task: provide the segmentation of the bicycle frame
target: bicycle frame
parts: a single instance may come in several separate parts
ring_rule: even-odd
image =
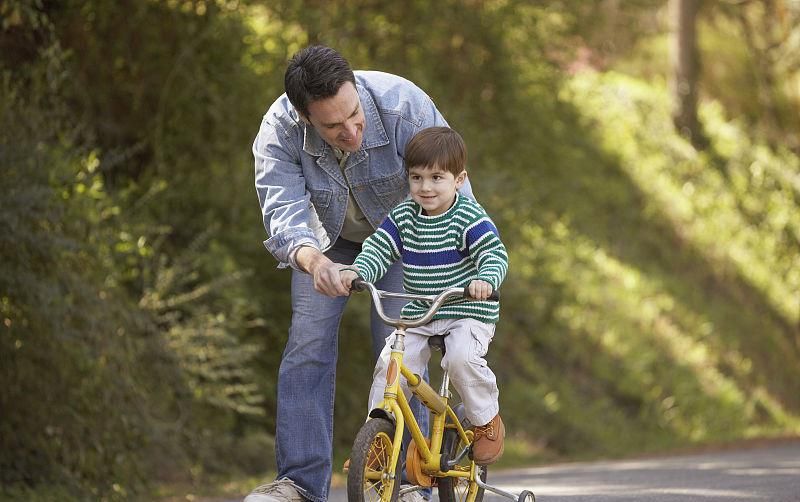
[[[403,349],[396,346],[399,339],[401,348],[404,333],[397,331],[387,375],[387,383],[383,400],[377,407],[393,414],[397,426],[394,439],[395,444],[400,444],[404,430],[408,428],[422,460],[421,466],[424,470],[433,472],[435,476],[458,476],[469,477],[471,473],[450,470],[448,475],[441,471],[441,448],[443,440],[446,420],[450,418],[461,439],[467,443],[471,441],[471,431],[464,430],[457,416],[448,403],[448,395],[436,394],[432,388],[418,376],[402,364]],[[426,406],[433,414],[430,437],[430,447],[411,410],[405,395],[401,392],[399,378],[400,374],[405,377],[411,390]],[[395,449],[391,461],[394,466],[400,453]],[[442,388],[446,389],[444,382]]]
[[[446,426],[456,429],[461,440],[468,445],[472,440],[472,432],[463,428],[458,417],[449,405],[449,379],[445,371],[443,378],[441,389],[438,393],[419,376],[403,365],[405,328],[417,327],[428,323],[441,305],[447,300],[454,297],[464,297],[464,288],[450,288],[435,296],[426,296],[380,291],[372,284],[361,281],[354,281],[354,290],[367,289],[373,297],[373,303],[380,318],[387,324],[395,327],[395,338],[392,348],[386,379],[384,398],[376,407],[394,415],[396,426],[393,441],[393,445],[400,445],[406,426],[422,461],[420,467],[434,477],[462,477],[471,479],[477,476],[477,469],[473,467],[470,471],[448,470],[467,453],[467,448],[455,459],[450,459],[452,465],[442,466],[441,449],[448,416],[452,423]],[[387,316],[383,311],[380,300],[384,298],[398,298],[430,301],[431,305],[426,315],[416,320],[394,319]],[[400,375],[406,378],[409,387],[413,394],[417,396],[433,414],[430,436],[430,447],[420,428],[401,389],[400,382]],[[393,448],[390,463],[392,470],[399,460],[400,448]]]

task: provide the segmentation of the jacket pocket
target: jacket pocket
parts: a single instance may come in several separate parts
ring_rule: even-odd
[[[370,185],[374,191],[377,197],[388,211],[406,198],[409,192],[407,174],[403,171],[372,181]]]
[[[310,201],[317,213],[319,219],[323,219],[331,203],[332,195],[332,191],[327,189],[310,189]]]

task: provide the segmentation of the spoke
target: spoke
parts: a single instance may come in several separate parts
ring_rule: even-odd
[[[380,482],[370,484],[364,492],[366,500],[373,500],[378,501],[380,500],[382,491]]]
[[[456,489],[459,501],[466,501],[469,489],[469,483],[463,479],[459,479],[459,480],[456,486]]]
[[[391,446],[391,440],[384,434],[379,434],[374,439],[368,453],[367,464],[365,471],[365,479],[373,481],[366,486],[364,493],[366,500],[371,500],[380,501],[386,487],[383,482],[384,480],[383,474],[388,472],[390,460]]]

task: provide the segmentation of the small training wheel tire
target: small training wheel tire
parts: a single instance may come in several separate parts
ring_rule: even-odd
[[[525,490],[520,493],[520,494],[518,498],[518,502],[535,502],[535,497],[532,491]]]

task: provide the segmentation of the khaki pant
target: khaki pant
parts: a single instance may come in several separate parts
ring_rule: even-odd
[[[442,369],[446,370],[455,389],[463,401],[467,417],[473,425],[485,425],[499,412],[498,398],[499,394],[495,376],[484,359],[495,330],[495,324],[488,324],[469,318],[435,320],[424,326],[406,329],[403,364],[418,375],[422,375],[430,358],[431,351],[427,341],[430,336],[449,333],[445,340],[446,354],[441,363]],[[370,410],[377,406],[383,398],[386,382],[386,373],[395,337],[394,333],[389,336],[377,362],[373,377],[369,403]],[[405,378],[401,378],[401,386],[407,398],[411,396]]]

